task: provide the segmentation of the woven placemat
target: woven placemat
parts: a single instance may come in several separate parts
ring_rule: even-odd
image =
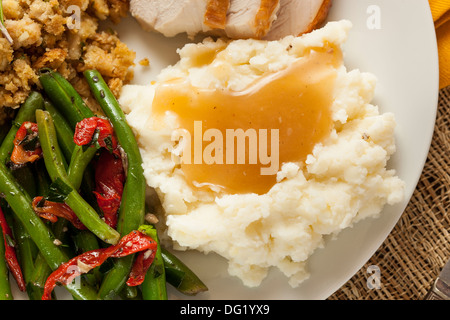
[[[365,265],[343,286],[331,296],[328,300],[419,300],[424,298],[444,265],[450,257],[450,219],[449,214],[450,205],[450,86],[440,91],[437,119],[433,138],[429,154],[419,182],[408,205],[399,221],[389,236],[378,250]],[[368,268],[373,265],[379,268],[379,280],[374,287],[372,274]]]

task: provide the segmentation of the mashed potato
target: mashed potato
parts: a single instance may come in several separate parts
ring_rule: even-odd
[[[279,41],[238,40],[230,42],[207,39],[202,43],[187,45],[179,51],[180,61],[162,71],[157,82],[149,86],[128,85],[123,88],[120,101],[129,123],[136,132],[143,156],[146,181],[161,201],[163,230],[176,249],[195,249],[205,253],[214,252],[229,260],[229,273],[240,278],[246,286],[259,286],[271,267],[276,267],[288,277],[291,286],[296,287],[308,277],[306,262],[316,248],[323,246],[324,236],[336,234],[364,218],[377,216],[386,204],[394,204],[402,200],[405,185],[393,171],[386,168],[388,159],[395,151],[394,133],[396,124],[393,113],[380,114],[378,107],[371,104],[377,79],[371,74],[339,67],[331,106],[333,125],[332,133],[314,148],[305,161],[284,163],[277,174],[277,183],[265,194],[231,194],[212,188],[197,188],[188,182],[174,159],[177,149],[172,139],[172,133],[177,127],[177,120],[169,114],[162,121],[156,121],[152,113],[152,103],[158,83],[174,79],[188,79],[192,85],[202,88],[226,88],[238,91],[245,88],[263,75],[285,69],[297,59],[303,56],[309,47],[322,47],[326,43],[340,47],[345,41],[352,24],[347,21],[329,22],[324,28],[301,37],[287,37]]]

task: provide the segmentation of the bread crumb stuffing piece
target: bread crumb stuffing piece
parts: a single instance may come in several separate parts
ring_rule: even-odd
[[[77,88],[90,106],[94,108],[90,94],[85,85],[82,71],[89,69],[96,69],[100,71],[117,97],[123,85],[129,82],[133,77],[133,67],[136,54],[123,43],[114,31],[101,31],[98,24],[107,19],[117,24],[127,14],[129,5],[128,0],[2,0],[5,26],[13,41],[11,45],[5,37],[0,36],[0,109],[4,107],[17,108],[23,103],[31,91],[40,87],[38,76],[39,70],[43,68],[50,68],[59,72]],[[0,112],[0,117],[5,113]]]

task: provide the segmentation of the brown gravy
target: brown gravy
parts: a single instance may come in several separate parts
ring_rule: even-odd
[[[278,156],[276,173],[283,163],[304,161],[316,145],[329,135],[332,129],[331,108],[336,77],[336,68],[342,64],[342,51],[330,45],[324,48],[311,49],[309,53],[286,69],[275,74],[265,76],[242,92],[198,89],[185,82],[177,81],[159,84],[153,103],[153,113],[163,114],[167,111],[173,111],[178,117],[180,127],[189,132],[191,139],[190,150],[185,150],[190,156],[190,161],[182,162],[181,167],[188,181],[219,186],[229,193],[250,193],[265,194],[276,182],[276,174],[261,174],[261,168],[268,168],[267,158],[263,161],[261,145],[269,158]],[[238,142],[235,138],[234,150],[230,150],[231,145],[227,138],[227,129],[241,129],[249,134],[251,129],[257,135],[247,135],[245,161],[238,161]],[[207,155],[216,162],[198,160],[201,152],[200,157]],[[249,155],[252,148],[258,156],[256,161]],[[234,152],[234,162],[230,162],[226,154]],[[276,135],[278,131],[278,145],[270,143]],[[209,137],[203,136],[206,132],[215,133]],[[265,129],[267,140],[261,139]],[[277,150],[271,150],[275,145]]]

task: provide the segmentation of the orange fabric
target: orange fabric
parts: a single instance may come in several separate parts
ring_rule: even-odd
[[[431,11],[435,25],[438,44],[439,55],[440,77],[440,87],[441,89],[445,87],[450,86],[450,0],[429,0]]]

